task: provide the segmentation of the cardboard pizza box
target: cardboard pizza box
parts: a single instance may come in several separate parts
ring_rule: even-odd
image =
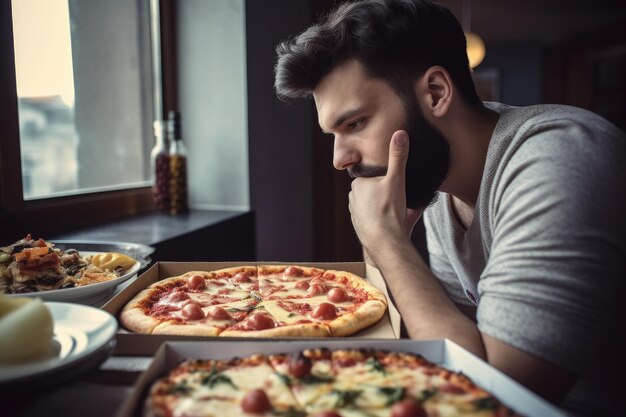
[[[352,272],[367,279],[387,296],[388,304],[388,310],[379,322],[349,337],[352,338],[398,339],[400,335],[400,314],[391,301],[384,281],[378,270],[371,266],[362,262],[328,263],[269,262],[268,262],[157,262],[101,308],[117,317],[123,308],[134,296],[154,282],[170,277],[181,275],[190,271],[209,271],[243,265],[262,265],[281,264],[298,265]],[[152,355],[164,341],[207,340],[261,340],[257,338],[236,338],[160,335],[146,335],[133,333],[126,330],[121,326],[116,336],[116,345],[114,355]],[[275,338],[267,340],[278,340]]]
[[[336,339],[309,341],[304,341],[297,339],[286,340],[279,343],[268,341],[245,343],[233,342],[226,338],[216,342],[166,342],[159,349],[149,367],[138,378],[131,394],[121,406],[116,417],[129,417],[142,414],[140,411],[152,383],[183,360],[188,358],[205,359],[228,359],[236,356],[243,357],[257,353],[270,354],[297,352],[307,348],[326,347],[332,350],[346,348],[367,348],[416,353],[420,354],[428,360],[456,372],[461,372],[522,416],[531,417],[568,417],[566,413],[538,396],[479,358],[450,340],[437,340],[417,341],[413,340],[349,339]]]

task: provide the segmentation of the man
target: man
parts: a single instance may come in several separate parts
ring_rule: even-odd
[[[518,108],[496,103],[482,103],[476,95],[469,68],[463,31],[447,8],[427,0],[366,0],[343,4],[320,22],[277,48],[275,87],[280,98],[314,97],[321,129],[334,136],[334,167],[355,177],[349,197],[351,218],[367,259],[381,269],[412,339],[449,338],[549,400],[583,415],[615,415],[618,389],[611,376],[624,352],[611,356],[624,328],[616,304],[625,273],[626,139],[619,129],[595,114],[573,107],[546,105]],[[423,213],[426,227],[430,269],[411,244],[410,232]]]

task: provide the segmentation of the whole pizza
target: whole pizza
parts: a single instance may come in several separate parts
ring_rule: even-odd
[[[290,265],[260,265],[256,266],[242,266],[207,272],[193,271],[156,282],[135,296],[123,309],[120,315],[120,321],[125,328],[137,333],[207,336],[276,337],[313,337],[348,336],[375,323],[383,317],[388,304],[384,294],[364,279],[349,272]]]
[[[316,348],[302,351],[294,354],[257,355],[227,360],[188,360],[183,362],[152,386],[145,402],[144,416],[161,417],[203,416],[208,417],[250,416],[317,417],[348,417],[352,416],[371,417],[422,417],[431,416],[492,417],[518,416],[515,412],[504,405],[490,393],[477,386],[467,377],[431,363],[417,354],[376,350],[343,349],[334,351]]]

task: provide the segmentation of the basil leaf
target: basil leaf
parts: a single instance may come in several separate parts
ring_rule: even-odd
[[[231,307],[224,310],[231,313],[236,312],[242,312],[247,313],[255,309],[257,307],[254,305],[250,306],[249,306],[242,308]]]
[[[275,372],[275,374],[287,387],[291,387],[291,380],[289,376],[285,374],[277,372]]]
[[[403,387],[381,387],[377,390],[388,397],[386,404],[388,406],[403,399],[404,395],[405,395],[405,391]]]
[[[185,395],[189,394],[192,390],[192,388],[191,387],[187,385],[186,381],[183,380],[183,381],[171,386],[168,391],[169,394],[178,394]]]
[[[368,364],[372,366],[372,370],[383,373],[384,375],[386,372],[384,367],[376,358],[372,357],[365,362]]]
[[[232,381],[229,377],[221,373],[214,367],[209,374],[205,376],[201,379],[201,384],[209,386],[207,387],[212,388],[216,385],[221,383],[230,385],[237,390],[238,388]]]
[[[489,397],[484,397],[473,401],[473,403],[477,410],[493,410],[497,409],[498,405],[497,401],[493,398]]]
[[[362,390],[349,390],[345,391],[333,390],[332,393],[338,396],[338,398],[333,408],[341,408],[345,407],[354,406],[357,398],[362,394]]]
[[[330,376],[320,376],[312,374],[310,374],[300,379],[300,383],[301,382],[305,384],[312,384],[329,383],[334,382],[334,378]]]
[[[421,391],[421,399],[422,401],[426,401],[436,395],[438,391],[437,388],[433,388],[431,389],[425,389]]]

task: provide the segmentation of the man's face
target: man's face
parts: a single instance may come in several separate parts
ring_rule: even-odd
[[[369,78],[358,60],[350,60],[337,67],[321,81],[314,91],[319,123],[323,131],[333,134],[335,138],[333,164],[337,170],[347,170],[351,177],[362,177],[385,176],[387,169],[390,139],[396,130],[406,130],[410,138],[410,149],[406,172],[406,189],[407,207],[414,208],[425,207],[434,200],[437,190],[447,175],[450,162],[450,155],[447,140],[424,117],[415,99],[413,105],[406,105],[389,85],[382,80]]]

